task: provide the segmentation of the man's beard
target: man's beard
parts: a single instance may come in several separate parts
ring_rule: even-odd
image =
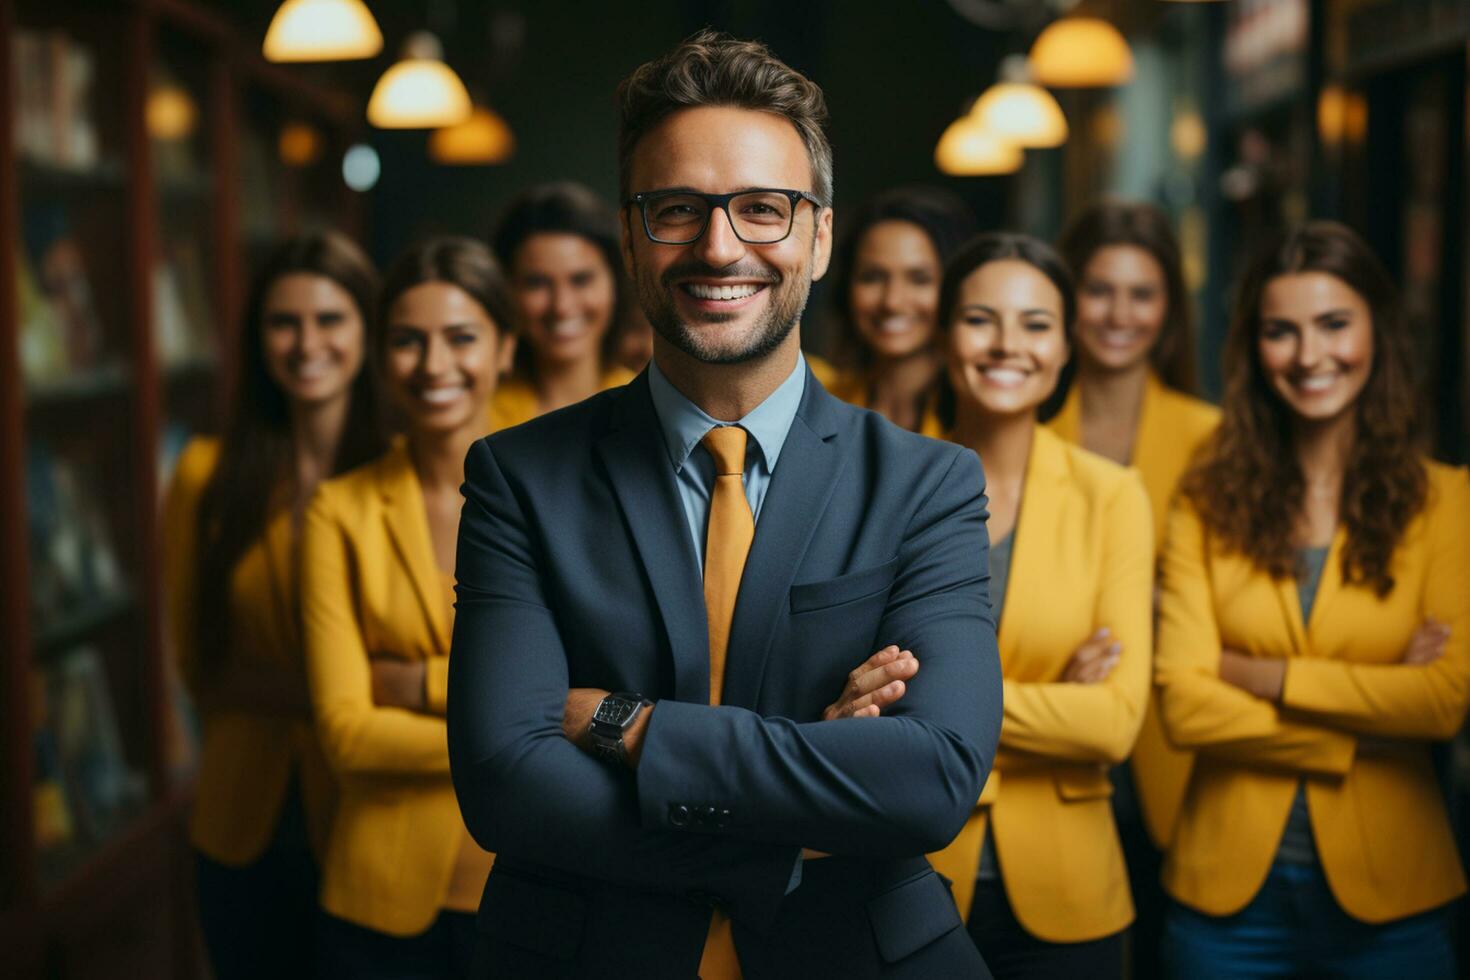
[[[657,281],[640,265],[635,268],[635,284],[640,304],[655,331],[682,352],[705,364],[736,364],[762,358],[778,348],[796,326],[808,300],[811,284],[809,276],[787,281],[766,268],[733,266],[718,269],[699,262],[687,262],[668,268]],[[715,344],[679,317],[672,294],[679,287],[676,280],[700,276],[712,278],[735,278],[764,283],[771,294],[764,313],[737,346]],[[742,313],[706,314],[704,323],[715,324],[736,319]]]

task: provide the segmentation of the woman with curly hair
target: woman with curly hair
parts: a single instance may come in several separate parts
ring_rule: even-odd
[[[1405,326],[1395,286],[1361,239],[1341,224],[1313,221],[1262,252],[1243,278],[1225,351],[1226,387],[1222,425],[1185,479],[1170,516],[1163,558],[1156,673],[1166,730],[1177,745],[1197,751],[1196,764],[1164,868],[1163,886],[1174,900],[1166,920],[1163,958],[1173,976],[1255,976],[1264,964],[1293,975],[1449,977],[1455,970],[1446,908],[1467,886],[1430,755],[1431,743],[1452,738],[1464,719],[1470,692],[1470,487],[1465,473],[1421,457]]]

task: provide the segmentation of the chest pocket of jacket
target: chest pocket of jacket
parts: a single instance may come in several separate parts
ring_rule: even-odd
[[[794,585],[790,588],[790,611],[796,615],[844,606],[873,597],[885,597],[897,573],[898,560],[897,556],[881,564],[828,580]]]

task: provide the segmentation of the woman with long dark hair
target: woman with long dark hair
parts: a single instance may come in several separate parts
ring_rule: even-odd
[[[1406,327],[1395,285],[1360,238],[1341,224],[1313,221],[1264,249],[1242,278],[1224,354],[1226,381],[1222,423],[1187,476],[1172,511],[1163,558],[1157,673],[1165,726],[1172,739],[1198,756],[1164,869],[1164,887],[1175,901],[1166,918],[1164,960],[1173,976],[1252,976],[1263,963],[1284,975],[1449,977],[1455,973],[1447,905],[1466,890],[1462,865],[1430,756],[1431,744],[1455,735],[1470,703],[1470,487],[1466,474],[1423,457]]]
[[[190,836],[196,850],[200,921],[217,978],[297,975],[311,963],[317,871],[313,851],[321,855],[331,814],[333,788],[313,736],[297,613],[296,576],[299,529],[305,508],[319,482],[380,453],[383,444],[365,359],[369,318],[378,286],[376,271],[356,245],[342,235],[327,233],[292,238],[273,251],[251,286],[239,336],[233,404],[221,439],[195,438],[181,455],[165,507],[165,567],[173,643],[202,721],[203,739]]]
[[[618,362],[621,312],[627,300],[616,219],[596,194],[579,183],[561,182],[535,186],[520,194],[504,212],[492,237],[493,248],[509,278],[521,337],[512,375],[501,384],[491,403],[490,428],[495,432],[580,401],[604,389],[625,384],[635,376]]]
[[[960,250],[946,270],[937,313],[947,370],[939,410],[953,440],[978,452],[986,469],[991,604],[996,616],[1004,690],[999,752],[973,815],[953,844],[930,859],[954,884],[955,897],[977,946],[997,978],[1121,977],[1125,934],[1134,913],[1112,811],[1107,767],[1128,757],[1144,713],[1151,662],[1152,524],[1147,497],[1137,474],[1062,440],[1037,422],[1037,410],[1051,396],[1070,351],[1075,305],[1070,273],[1053,248],[1028,236],[987,233]]]
[[[833,395],[878,412],[902,427],[938,438],[943,433],[934,413],[935,382],[942,369],[942,357],[935,344],[937,309],[945,261],[974,232],[974,220],[965,204],[953,194],[934,188],[918,186],[892,189],[874,196],[854,215],[853,226],[833,262],[833,292],[838,330],[840,380],[831,386]]]
[[[1185,285],[1180,249],[1166,215],[1152,204],[1104,201],[1085,210],[1064,232],[1059,247],[1078,280],[1077,346],[1065,401],[1048,425],[1066,440],[1140,471],[1152,507],[1156,542],[1162,543],[1169,502],[1195,451],[1218,424],[1218,410],[1194,396],[1195,378],[1192,307]],[[1192,755],[1173,746],[1164,735],[1156,698],[1152,698],[1133,754],[1115,775],[1115,805],[1138,913],[1133,933],[1132,963],[1141,976],[1155,975],[1165,901],[1158,875],[1189,777]]]
[[[381,458],[320,486],[307,514],[302,555],[302,612],[310,689],[321,745],[342,789],[322,872],[321,975],[336,977],[454,977],[467,975],[476,909],[493,859],[468,836],[451,785],[444,715],[455,584],[454,573],[465,455],[483,431],[487,405],[514,354],[513,307],[505,277],[485,244],[465,238],[438,238],[408,250],[386,275],[371,355],[404,433]]]

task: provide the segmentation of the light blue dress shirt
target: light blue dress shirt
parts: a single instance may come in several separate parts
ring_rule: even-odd
[[[717,421],[678,391],[659,370],[656,362],[649,362],[649,387],[694,544],[698,564],[702,571],[711,495],[715,479],[714,460],[699,444],[708,432],[719,425],[736,424],[748,432],[743,484],[754,518],[757,523],[771,477],[804,394],[806,366],[801,353],[791,374],[763,402],[734,424]]]

